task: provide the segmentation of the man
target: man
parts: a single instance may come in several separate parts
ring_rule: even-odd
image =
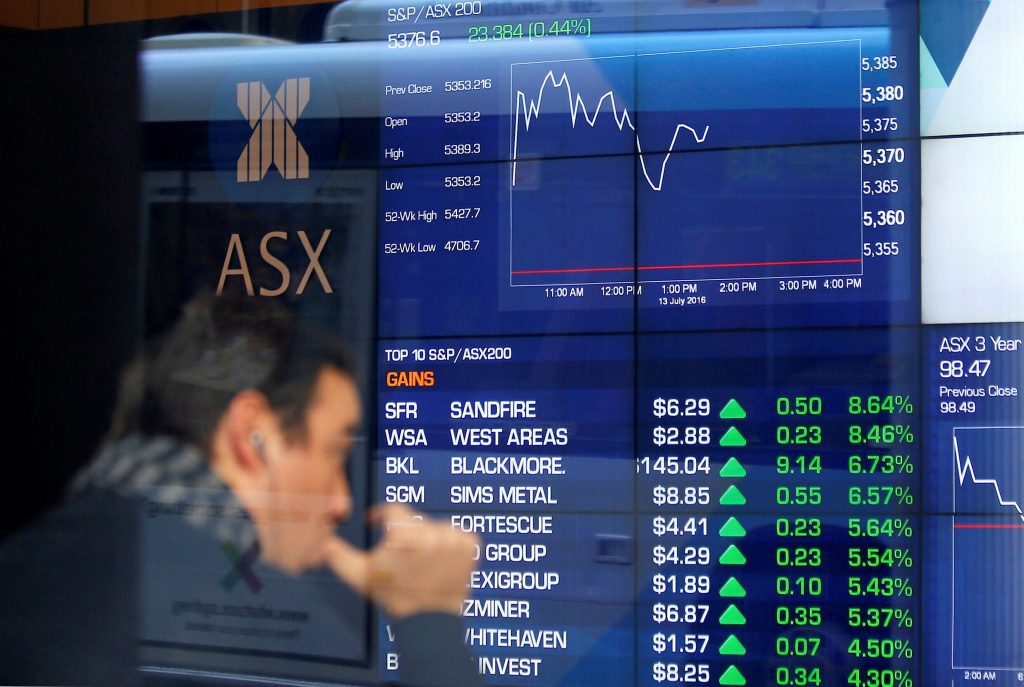
[[[124,375],[110,439],[94,461],[74,480],[74,497],[56,519],[14,546],[23,581],[41,562],[26,566],[29,551],[57,551],[84,575],[66,575],[86,596],[55,600],[49,583],[34,591],[46,602],[25,602],[29,627],[11,628],[7,617],[1,630],[21,649],[3,652],[0,676],[30,682],[120,682],[118,671],[134,665],[126,638],[138,639],[123,617],[133,617],[130,599],[137,581],[126,574],[125,550],[138,557],[138,533],[131,525],[140,503],[188,505],[181,510],[196,533],[254,542],[263,562],[293,576],[325,564],[343,581],[381,606],[391,618],[401,658],[403,683],[414,685],[474,685],[480,681],[462,641],[462,625],[458,616],[472,569],[477,538],[422,517],[404,505],[390,504],[372,509],[369,520],[383,528],[382,541],[369,551],[360,551],[335,535],[335,526],[349,516],[352,506],[345,464],[361,420],[360,400],[345,353],[331,337],[299,321],[295,314],[265,301],[201,298],[193,301],[172,331],[149,346]],[[76,629],[64,627],[66,616],[94,624],[101,636],[54,646]],[[42,605],[59,607],[39,617],[41,627],[31,627]],[[90,540],[106,536],[109,550]],[[69,530],[76,531],[74,543],[64,541]]]

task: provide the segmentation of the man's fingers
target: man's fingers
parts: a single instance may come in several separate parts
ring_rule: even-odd
[[[369,554],[356,548],[344,540],[332,535],[325,544],[325,556],[327,565],[338,577],[362,594],[367,595],[371,587],[370,570],[370,558]]]
[[[332,541],[326,549],[325,556],[330,566],[339,577],[385,608],[392,617],[399,618],[418,612],[436,611],[458,614],[466,595],[470,576],[475,566],[475,548],[480,542],[479,537],[455,530],[442,520],[434,520],[425,517],[405,504],[382,504],[369,511],[368,520],[382,529],[381,543],[365,553],[341,541]]]
[[[395,503],[374,505],[369,514],[369,521],[381,529],[383,533],[382,546],[388,550],[417,551],[423,550],[430,547],[431,527],[412,509],[405,504]]]
[[[419,522],[414,518],[418,514],[412,508],[405,504],[401,503],[384,503],[375,505],[370,510],[368,516],[370,522],[379,526],[385,527],[389,524],[396,523],[408,523]]]

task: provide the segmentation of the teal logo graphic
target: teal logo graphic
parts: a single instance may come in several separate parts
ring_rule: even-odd
[[[243,580],[253,594],[259,593],[264,585],[252,569],[260,554],[259,542],[255,541],[244,553],[240,554],[232,542],[226,541],[222,543],[221,549],[232,564],[232,567],[222,579],[220,584],[223,589],[228,592],[232,591],[239,582]]]

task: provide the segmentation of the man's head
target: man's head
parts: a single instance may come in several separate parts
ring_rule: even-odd
[[[346,473],[346,462],[360,418],[360,403],[355,384],[347,373],[325,364],[318,373],[309,401],[301,418],[299,431],[289,431],[278,412],[267,401],[267,397],[257,390],[245,390],[233,397],[214,434],[211,449],[211,467],[235,493],[252,518],[258,532],[263,560],[291,574],[323,564],[324,544],[338,522],[348,517],[351,510],[351,495]]]
[[[263,560],[293,575],[323,562],[323,546],[338,521],[349,516],[351,501],[346,471],[347,457],[361,418],[360,401],[345,352],[333,336],[299,321],[292,312],[264,300],[199,298],[187,306],[183,317],[168,334],[154,341],[127,373],[114,423],[114,436],[129,434],[168,435],[205,449],[212,469],[223,479],[252,517],[259,537]]]

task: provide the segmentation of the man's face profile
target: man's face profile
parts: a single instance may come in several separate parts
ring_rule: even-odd
[[[347,518],[351,511],[351,495],[345,469],[354,434],[360,422],[360,402],[356,386],[349,375],[328,366],[320,370],[304,419],[304,425],[290,436],[283,431],[274,414],[263,424],[267,435],[260,451],[263,467],[260,483],[262,498],[252,514],[258,531],[263,561],[293,575],[323,564],[324,545],[337,523]]]

